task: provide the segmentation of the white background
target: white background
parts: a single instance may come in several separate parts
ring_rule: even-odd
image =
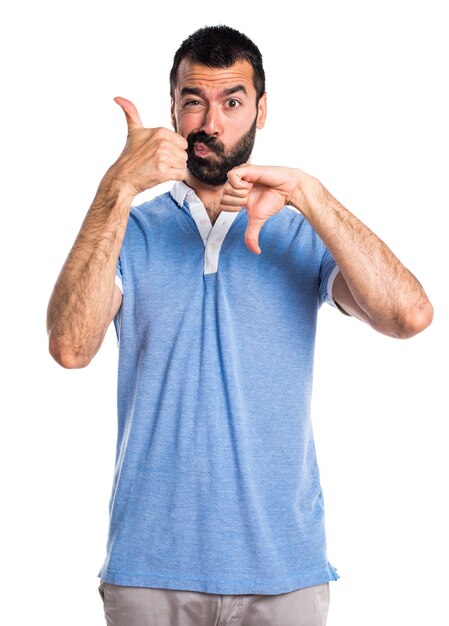
[[[313,417],[327,513],[328,555],[342,577],[331,585],[330,626],[445,624],[447,607],[448,520],[447,511],[447,312],[446,230],[448,206],[448,22],[443,1],[355,0],[208,2],[93,1],[72,3],[47,0],[20,2],[2,2],[0,42],[1,47],[2,259],[2,314],[1,561],[1,622],[11,626],[45,622],[46,626],[104,624],[97,574],[105,556],[108,501],[112,484],[116,430],[115,406],[117,347],[112,326],[98,355],[86,370],[63,370],[48,356],[45,326],[46,307],[51,290],[104,172],[120,153],[126,136],[125,115],[112,99],[119,94],[134,101],[146,126],[170,126],[168,76],[175,48],[196,28],[223,22],[246,33],[261,47],[266,71],[269,112],[266,128],[258,134],[252,163],[295,166],[319,178],[344,205],[372,228],[421,281],[435,306],[434,324],[422,334],[405,341],[388,338],[326,306],[321,309],[317,341]],[[166,189],[161,186],[146,193],[150,197]]]

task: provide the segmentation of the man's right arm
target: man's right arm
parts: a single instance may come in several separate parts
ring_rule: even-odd
[[[132,199],[115,180],[113,174],[108,172],[101,182],[95,198],[85,218],[79,233],[56,282],[48,307],[47,326],[50,353],[61,366],[69,368],[84,367],[89,363],[100,347],[109,324],[113,318],[121,304],[121,293],[114,281],[116,266],[128,220]],[[119,291],[120,298],[116,295],[115,290]]]
[[[165,128],[151,129],[144,128],[137,111],[132,103],[122,98],[115,99],[124,111],[128,126],[128,138],[124,149],[118,160],[110,167],[100,183],[97,193],[57,280],[49,302],[47,314],[47,330],[49,338],[49,350],[54,359],[62,366],[68,368],[80,368],[88,365],[100,347],[110,323],[120,307],[122,295],[114,280],[117,262],[127,225],[132,201],[135,195],[160,183],[170,180],[183,180],[186,174],[187,142],[181,135]]]

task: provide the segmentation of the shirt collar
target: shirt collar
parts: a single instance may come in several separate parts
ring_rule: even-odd
[[[181,209],[186,200],[188,205],[190,201],[194,199],[200,200],[199,199],[192,188],[182,181],[177,181],[174,185],[170,191],[170,194]]]

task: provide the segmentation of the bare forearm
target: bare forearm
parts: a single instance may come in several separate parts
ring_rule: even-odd
[[[298,206],[330,251],[337,263],[355,301],[363,312],[366,320],[377,330],[396,336],[411,336],[414,326],[425,325],[425,320],[432,316],[432,307],[420,283],[401,263],[384,242],[330,194],[330,193],[317,179],[309,188],[306,200],[303,194],[297,200]]]
[[[132,198],[114,179],[113,172],[109,170],[101,182],[94,200],[85,218],[78,235],[58,278],[49,302],[47,318],[47,330],[49,334],[50,352],[59,363],[68,367],[82,367],[88,364],[99,348],[110,321],[114,290],[114,278],[117,261],[127,224]]]

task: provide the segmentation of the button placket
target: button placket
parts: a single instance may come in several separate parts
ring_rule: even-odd
[[[186,198],[190,212],[196,224],[205,245],[204,262],[204,274],[216,273],[218,269],[219,256],[222,244],[231,225],[238,215],[238,212],[230,212],[222,211],[213,225],[203,204],[193,192],[189,191]]]
[[[188,210],[196,225],[205,247],[204,256],[204,274],[216,273],[218,269],[219,254],[224,240],[233,222],[238,216],[239,212],[234,212],[222,211],[213,225],[211,221],[204,205],[192,189],[182,182],[177,182],[170,193],[180,208],[185,200]]]
[[[204,274],[214,273],[218,271],[219,256],[223,242],[228,231],[235,218],[237,217],[238,213],[222,212],[216,221],[210,233],[206,243],[204,265]]]
[[[208,215],[204,206],[196,197],[193,193],[189,192],[187,196],[188,207],[203,240],[204,245],[206,246],[208,238],[212,229],[212,225]],[[190,196],[194,196],[193,198]]]

